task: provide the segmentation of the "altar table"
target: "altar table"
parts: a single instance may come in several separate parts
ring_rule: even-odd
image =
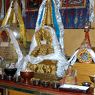
[[[91,93],[86,94],[88,93],[80,93],[76,92],[75,94],[75,92],[71,92],[63,91],[58,89],[54,89],[50,87],[46,88],[41,86],[33,86],[32,84],[30,85],[26,85],[21,83],[17,83],[12,81],[4,80],[0,80],[0,88],[4,88],[6,90],[3,92],[7,92],[5,93],[0,94],[3,95],[91,95]]]

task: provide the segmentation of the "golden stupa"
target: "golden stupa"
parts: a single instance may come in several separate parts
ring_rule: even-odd
[[[37,64],[32,62],[33,60],[31,59],[32,60],[27,66],[28,69],[30,69],[35,72],[34,77],[35,78],[39,78],[43,80],[48,80],[53,81],[51,80],[56,80],[60,77],[57,77],[57,71],[59,71],[61,64],[58,68],[58,65],[56,64],[65,63],[66,63],[65,57],[62,53],[60,47],[59,49],[60,45],[58,44],[60,44],[57,38],[56,34],[56,30],[54,28],[53,18],[52,13],[53,9],[52,11],[52,1],[50,0],[46,0],[45,4],[45,8],[44,12],[45,12],[42,18],[42,23],[40,27],[37,31],[35,31],[30,47],[29,57],[30,56],[34,58],[35,61],[36,60],[38,59],[39,62],[39,58],[42,57],[40,62]],[[60,58],[56,58],[56,56],[61,56]],[[50,54],[51,58],[49,56]],[[63,58],[62,59],[62,60],[59,59]],[[39,19],[39,14],[38,17]],[[47,59],[44,59],[45,58]]]
[[[54,50],[52,46],[52,37],[50,33],[47,31],[43,29],[44,25],[51,26],[52,28],[53,24],[52,17],[52,13],[51,0],[47,0],[46,3],[46,8],[42,23],[42,27],[39,31],[35,32],[35,38],[37,42],[38,45],[35,48],[31,53],[32,56],[36,57],[40,55],[44,55],[42,56],[47,55],[55,52],[54,51]],[[56,70],[56,61],[49,60],[45,60],[41,62],[38,64],[29,64],[28,63],[27,68],[29,68],[33,71],[35,72],[34,78],[40,79],[43,80],[43,79],[46,80],[56,80],[55,72]],[[44,40],[47,42],[42,42]],[[47,44],[42,44],[42,43],[46,43]]]

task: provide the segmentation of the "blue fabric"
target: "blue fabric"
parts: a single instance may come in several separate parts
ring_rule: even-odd
[[[26,12],[26,14],[23,19],[24,19],[25,27],[27,29],[34,29],[36,27],[36,23],[38,14],[38,11],[34,11],[36,12]]]
[[[60,31],[59,26],[57,22],[55,12],[55,8],[53,0],[52,1],[52,15],[54,27],[56,31],[56,34],[59,41],[60,35]]]
[[[42,9],[41,15],[38,22],[39,26],[41,23],[42,18],[43,14],[43,10],[45,9]]]

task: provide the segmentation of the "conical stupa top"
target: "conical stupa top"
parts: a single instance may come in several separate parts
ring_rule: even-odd
[[[21,39],[25,47],[26,45],[26,34],[24,22],[22,16],[20,7],[17,1],[18,0],[12,0],[10,4],[9,8],[4,19],[3,19],[1,27],[2,25],[3,27],[8,24],[9,26],[10,24],[10,26],[15,24],[16,27],[17,25],[18,24],[19,24],[20,36]],[[17,22],[18,22],[18,23],[17,23]]]
[[[42,25],[46,25],[51,26],[53,25],[52,18],[52,4],[51,0],[47,0],[46,3],[46,8],[43,20]]]
[[[36,31],[41,27],[44,25],[47,25],[53,27],[55,29],[57,38],[60,44],[62,50],[64,50],[64,40],[63,42],[64,36],[64,29],[61,17],[59,10],[59,6],[58,8],[59,5],[57,4],[59,0],[43,0],[43,1],[39,9],[38,16],[36,24],[35,32]]]

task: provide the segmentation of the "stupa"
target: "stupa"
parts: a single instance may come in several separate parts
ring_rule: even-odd
[[[25,57],[24,62],[21,67],[22,67],[22,70],[26,70],[24,69],[28,68],[34,71],[35,72],[34,77],[36,78],[52,80],[56,79],[58,77],[62,77],[64,74],[64,69],[65,71],[68,67],[68,63],[65,57],[64,52],[64,44],[63,40],[64,30],[58,6],[56,5],[56,1],[54,0],[43,0],[42,4],[41,5],[39,10],[38,17],[36,24],[35,32],[34,34],[31,42],[29,54]]]
[[[5,66],[13,64],[17,65],[15,64],[20,64],[22,62],[23,56],[22,51],[21,51],[18,43],[17,40],[16,40],[14,35],[12,31],[7,27],[4,27],[0,28],[0,57],[3,59],[4,63],[0,65],[5,65]]]

